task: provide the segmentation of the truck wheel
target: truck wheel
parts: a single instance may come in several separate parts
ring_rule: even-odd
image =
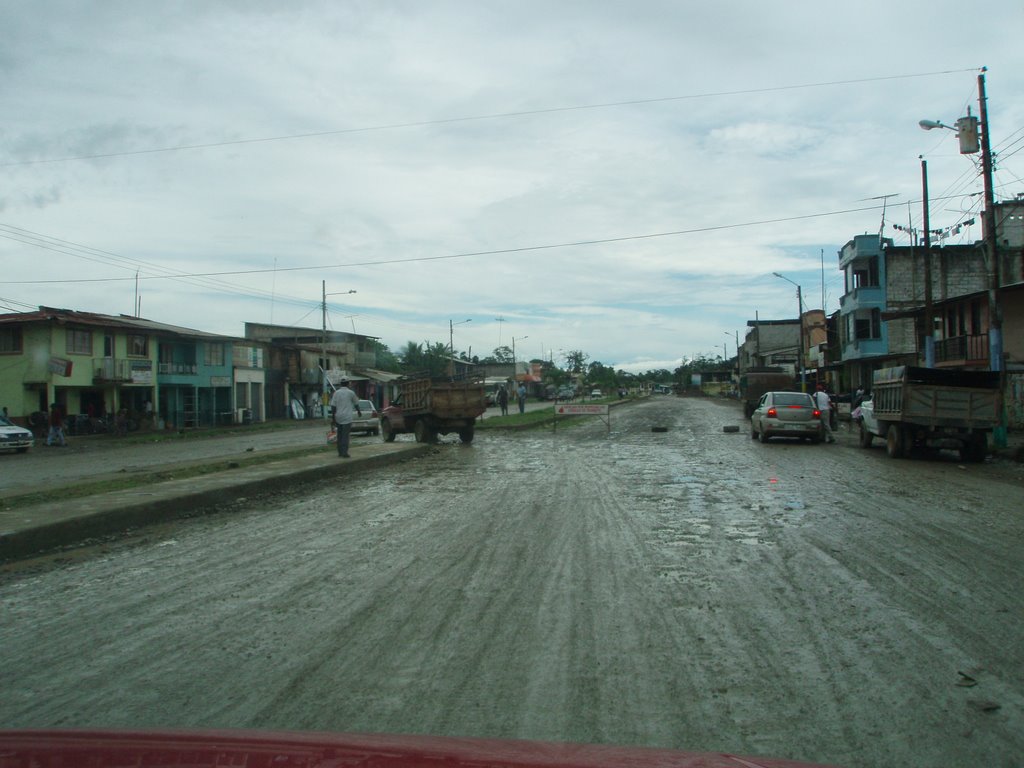
[[[969,441],[965,442],[960,449],[960,456],[962,461],[974,463],[980,463],[984,461],[987,453],[987,441],[985,433],[972,435]]]
[[[421,419],[416,422],[414,429],[414,434],[417,442],[424,443],[433,443],[437,441],[437,432],[429,427],[425,421]]]
[[[899,424],[890,424],[886,433],[886,449],[887,455],[891,458],[899,458],[903,455],[904,445],[903,447],[904,436],[901,428]]]
[[[862,420],[859,426],[859,446],[866,449],[871,447],[874,435],[867,429]]]
[[[459,436],[462,443],[467,444],[471,443],[474,438],[474,428],[471,426],[458,432]]]
[[[392,432],[390,423],[388,419],[382,419],[380,428],[385,442],[394,442],[396,435]]]

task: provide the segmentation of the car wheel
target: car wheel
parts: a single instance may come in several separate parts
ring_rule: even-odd
[[[768,442],[768,436],[762,425],[762,428],[759,433],[758,437],[759,441],[763,444]]]
[[[754,426],[753,421],[751,421],[750,436],[752,440],[756,440],[758,437],[758,432]]]

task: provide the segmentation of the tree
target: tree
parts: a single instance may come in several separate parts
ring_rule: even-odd
[[[566,365],[566,370],[571,374],[577,376],[582,374],[586,367],[586,363],[589,358],[582,350],[573,350],[566,353],[565,357]]]
[[[393,373],[397,373],[401,371],[401,364],[399,358],[395,353],[391,352],[388,346],[375,339],[371,339],[369,342],[373,349],[375,356],[375,367],[380,370]]]
[[[513,353],[510,347],[505,345],[503,345],[494,349],[493,354],[493,360],[497,363],[510,363],[514,362]]]

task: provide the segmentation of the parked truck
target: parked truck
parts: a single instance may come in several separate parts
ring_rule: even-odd
[[[439,434],[457,433],[464,444],[473,441],[476,418],[485,412],[487,407],[485,385],[481,379],[449,380],[440,380],[427,377],[414,377],[399,380],[400,394],[381,414],[381,432],[385,441],[392,442],[397,434],[414,433],[417,442],[434,443]]]
[[[999,423],[999,372],[919,368],[910,366],[898,366],[874,371],[871,396],[860,405],[860,446],[869,448],[875,436],[886,440],[887,455],[894,458],[909,456],[914,448],[952,448],[959,451],[963,461],[982,462],[987,454],[988,433]]]
[[[794,390],[794,377],[779,367],[758,367],[748,369],[740,378],[740,396],[743,402],[745,418],[749,418],[756,409],[762,395],[769,391],[785,391]]]

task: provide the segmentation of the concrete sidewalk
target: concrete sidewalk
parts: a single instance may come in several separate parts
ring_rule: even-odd
[[[127,489],[31,506],[0,510],[0,562],[16,560],[79,543],[93,537],[110,535],[124,530],[188,517],[257,492],[278,490],[309,482],[344,476],[368,468],[402,461],[425,454],[433,446],[411,442],[382,443],[353,446],[351,459],[339,459],[334,448],[246,466],[244,455],[222,457],[226,469],[203,475],[140,485]]]

